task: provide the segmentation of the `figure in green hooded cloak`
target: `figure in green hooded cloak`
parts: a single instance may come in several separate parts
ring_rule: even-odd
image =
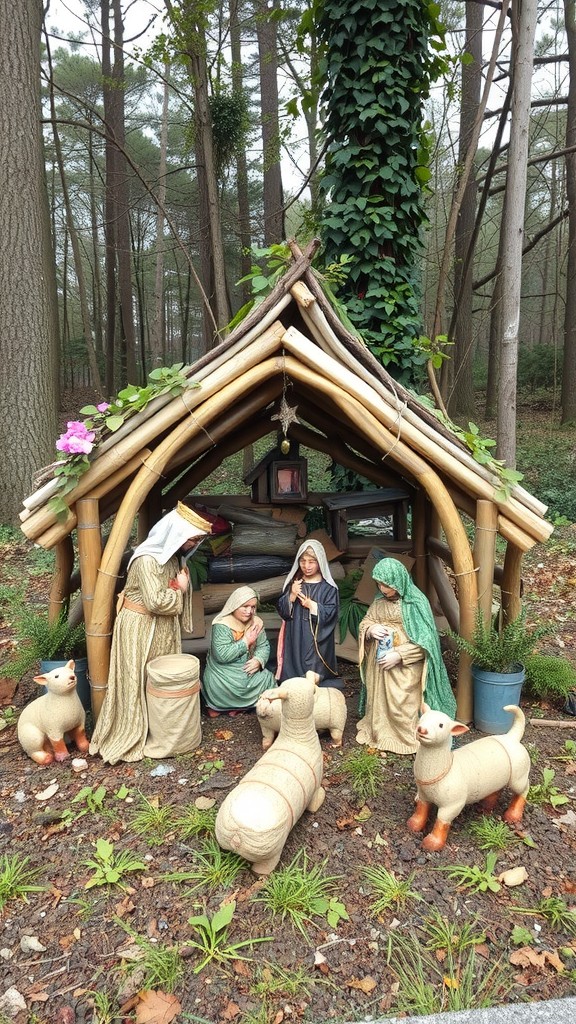
[[[377,563],[372,574],[380,590],[359,627],[359,654],[362,683],[359,712],[363,715],[357,726],[357,742],[379,749],[402,754],[416,753],[417,747],[415,732],[423,699],[433,709],[455,716],[456,704],[442,657],[439,639],[429,601],[413,582],[406,567],[395,558],[385,558]]]

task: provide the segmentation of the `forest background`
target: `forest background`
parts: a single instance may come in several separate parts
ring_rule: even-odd
[[[4,373],[0,397],[0,522],[13,522],[38,468],[54,460],[61,393],[86,388],[107,399],[129,383],[141,385],[156,366],[192,362],[215,344],[244,305],[265,293],[290,257],[283,240],[294,235],[302,246],[317,234],[323,242],[315,263],[374,352],[392,374],[425,393],[462,425],[473,453],[483,458],[488,451],[471,419],[493,422],[497,455],[515,466],[518,392],[550,410],[538,466],[530,482],[556,515],[576,519],[570,427],[576,416],[576,2],[465,4],[396,0],[281,5],[278,1],[74,0],[67,4],[0,0],[0,127],[4,150],[0,173],[0,354]],[[562,462],[550,467],[549,439],[563,452]]]

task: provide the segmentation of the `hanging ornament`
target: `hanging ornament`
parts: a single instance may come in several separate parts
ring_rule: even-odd
[[[280,447],[282,454],[287,455],[290,451],[290,441],[285,437],[282,441]]]
[[[277,420],[280,422],[285,438],[289,428],[292,423],[299,423],[296,413],[297,406],[293,407],[290,407],[287,402],[284,394],[283,394],[280,405],[279,413],[271,416],[271,420]]]

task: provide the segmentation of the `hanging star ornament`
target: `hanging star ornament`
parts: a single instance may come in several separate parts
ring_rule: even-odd
[[[284,395],[281,400],[279,412],[271,416],[271,420],[278,420],[282,428],[284,435],[286,435],[291,424],[300,422],[296,414],[297,406],[291,408],[288,404]]]

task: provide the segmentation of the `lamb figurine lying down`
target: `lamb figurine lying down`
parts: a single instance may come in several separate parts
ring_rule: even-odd
[[[432,830],[423,840],[422,847],[428,851],[439,851],[444,847],[452,822],[466,805],[481,801],[484,810],[493,810],[501,790],[508,787],[514,795],[503,817],[509,823],[521,822],[529,786],[530,756],[521,742],[525,727],[525,717],[519,706],[509,705],[503,708],[514,716],[513,724],[507,734],[484,737],[453,751],[451,747],[452,737],[462,735],[469,731],[467,726],[452,720],[444,713],[432,710],[425,704],[416,731],[419,744],[414,763],[414,775],[417,786],[416,809],[406,825],[412,832],[424,831],[432,803],[438,808],[436,821]]]
[[[278,688],[271,690],[269,700],[283,702],[279,737],[225,798],[216,816],[215,831],[217,841],[223,849],[235,852],[250,862],[256,874],[269,875],[278,863],[288,834],[306,809],[314,813],[319,809],[326,796],[322,786],[323,756],[313,718],[315,686],[315,674],[309,671],[304,679],[299,677],[284,681]]]
[[[22,711],[18,720],[17,733],[20,744],[33,761],[41,765],[47,765],[55,761],[63,761],[70,756],[65,739],[67,734],[81,753],[88,752],[89,742],[85,733],[85,712],[76,690],[77,678],[75,672],[75,662],[71,659],[67,665],[34,677],[34,682],[46,687],[47,692],[29,703]]]

